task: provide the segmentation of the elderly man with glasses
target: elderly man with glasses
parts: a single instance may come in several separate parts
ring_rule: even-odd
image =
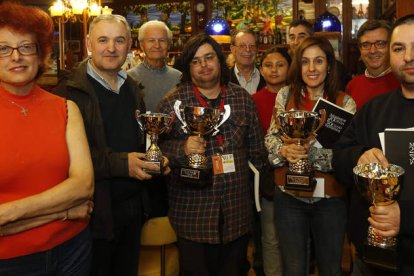
[[[258,48],[255,33],[248,29],[239,29],[232,35],[230,48],[232,54],[234,58],[235,64],[230,70],[231,71],[230,80],[232,82],[239,85],[247,90],[251,94],[255,93],[265,86],[265,82],[259,71],[255,65]]]
[[[346,88],[346,92],[352,96],[357,105],[357,111],[369,100],[376,96],[398,88],[400,85],[392,73],[389,61],[389,56],[388,45],[391,29],[391,27],[385,21],[377,20],[368,20],[359,28],[357,35],[358,43],[361,54],[361,58],[366,67],[365,73],[355,78],[349,82]]]

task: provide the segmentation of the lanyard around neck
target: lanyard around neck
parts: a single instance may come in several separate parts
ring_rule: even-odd
[[[196,96],[199,102],[204,108],[208,108],[208,105],[204,99],[199,91],[197,86],[193,84],[193,88]],[[224,107],[226,91],[224,84],[223,86],[222,84],[221,89],[222,94],[221,97],[221,101],[219,107],[219,109],[221,112],[224,111]]]

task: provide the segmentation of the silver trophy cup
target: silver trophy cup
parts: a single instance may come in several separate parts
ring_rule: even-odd
[[[230,117],[230,105],[225,105],[223,113],[218,109],[193,106],[186,106],[181,109],[181,101],[176,101],[174,108],[176,116],[182,124],[182,128],[184,132],[190,135],[196,135],[201,137],[211,133],[214,137],[219,131],[219,127]],[[181,177],[198,180],[203,177],[208,169],[208,160],[205,154],[192,153],[187,156],[187,167],[181,169],[180,173]]]
[[[276,116],[276,123],[284,138],[289,139],[295,139],[298,145],[302,145],[303,142],[316,135],[316,131],[325,124],[326,115],[325,110],[321,110],[320,113],[297,110],[298,111],[293,111],[283,112]],[[313,191],[316,183],[312,167],[312,163],[307,159],[302,159],[294,163],[289,163],[289,168],[286,176],[285,189],[288,189],[304,191]]]
[[[374,205],[388,205],[393,203],[398,195],[400,190],[401,179],[405,171],[402,167],[391,164],[385,168],[377,163],[360,164],[353,168],[356,186],[362,196],[368,201]],[[368,230],[368,245],[385,248],[395,247],[397,241],[396,237],[384,237],[376,234],[371,225]]]
[[[160,169],[159,171],[150,170],[144,170],[147,172],[153,174],[159,174],[162,172],[163,162],[163,156],[162,152],[158,146],[157,143],[159,135],[169,130],[170,130],[173,120],[173,115],[171,115],[160,113],[146,113],[142,114],[138,109],[136,112],[136,118],[139,125],[142,130],[146,133],[150,135],[151,144],[145,154],[145,162],[151,163],[159,165]]]
[[[398,195],[400,190],[400,185],[403,177],[404,171],[402,167],[392,164],[385,168],[377,163],[360,164],[353,168],[355,184],[359,192],[366,200],[374,205],[388,205],[393,203]],[[363,247],[362,258],[365,262],[371,265],[392,271],[398,271],[398,259],[396,247],[397,243],[397,237],[385,237],[377,234],[371,226],[369,226],[368,231],[367,240]]]

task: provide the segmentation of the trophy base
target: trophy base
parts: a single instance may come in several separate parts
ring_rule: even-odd
[[[204,169],[188,167],[182,167],[180,168],[179,169],[179,175],[182,183],[187,185],[201,188],[206,186],[211,183],[211,169]]]
[[[298,174],[290,172],[287,172],[286,175],[285,184],[284,188],[288,190],[306,191],[310,192],[313,191],[316,185],[316,181],[313,176],[313,173],[303,174]]]
[[[377,268],[386,270],[394,272],[398,271],[396,246],[388,248],[383,248],[370,245],[367,242],[363,247],[363,252],[362,257],[363,261],[372,266]]]
[[[162,162],[158,161],[145,161],[145,163],[158,165],[160,169],[158,170],[153,170],[143,169],[143,171],[149,174],[153,175],[157,175],[162,174],[163,170],[162,166]]]

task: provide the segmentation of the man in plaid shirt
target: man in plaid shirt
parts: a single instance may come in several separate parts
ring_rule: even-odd
[[[207,135],[203,137],[185,135],[180,120],[175,120],[171,132],[163,137],[160,143],[163,153],[170,159],[170,167],[174,167],[169,184],[169,218],[177,234],[180,254],[180,265],[181,275],[240,275],[246,255],[252,220],[252,182],[249,177],[248,159],[252,162],[260,172],[266,165],[266,153],[263,142],[263,134],[257,117],[255,105],[250,95],[242,88],[229,82],[229,75],[220,46],[210,37],[203,33],[190,38],[183,51],[183,75],[180,85],[165,95],[158,107],[159,112],[166,113],[173,111],[177,100],[181,101],[181,106],[200,106],[223,109],[223,105],[229,105],[231,109],[230,117],[219,128],[220,132],[217,136]],[[227,165],[222,173],[212,168],[211,176],[206,187],[193,186],[182,182],[178,168],[185,164],[187,155],[193,153],[205,153],[211,166],[213,157],[220,162],[225,159]]]

